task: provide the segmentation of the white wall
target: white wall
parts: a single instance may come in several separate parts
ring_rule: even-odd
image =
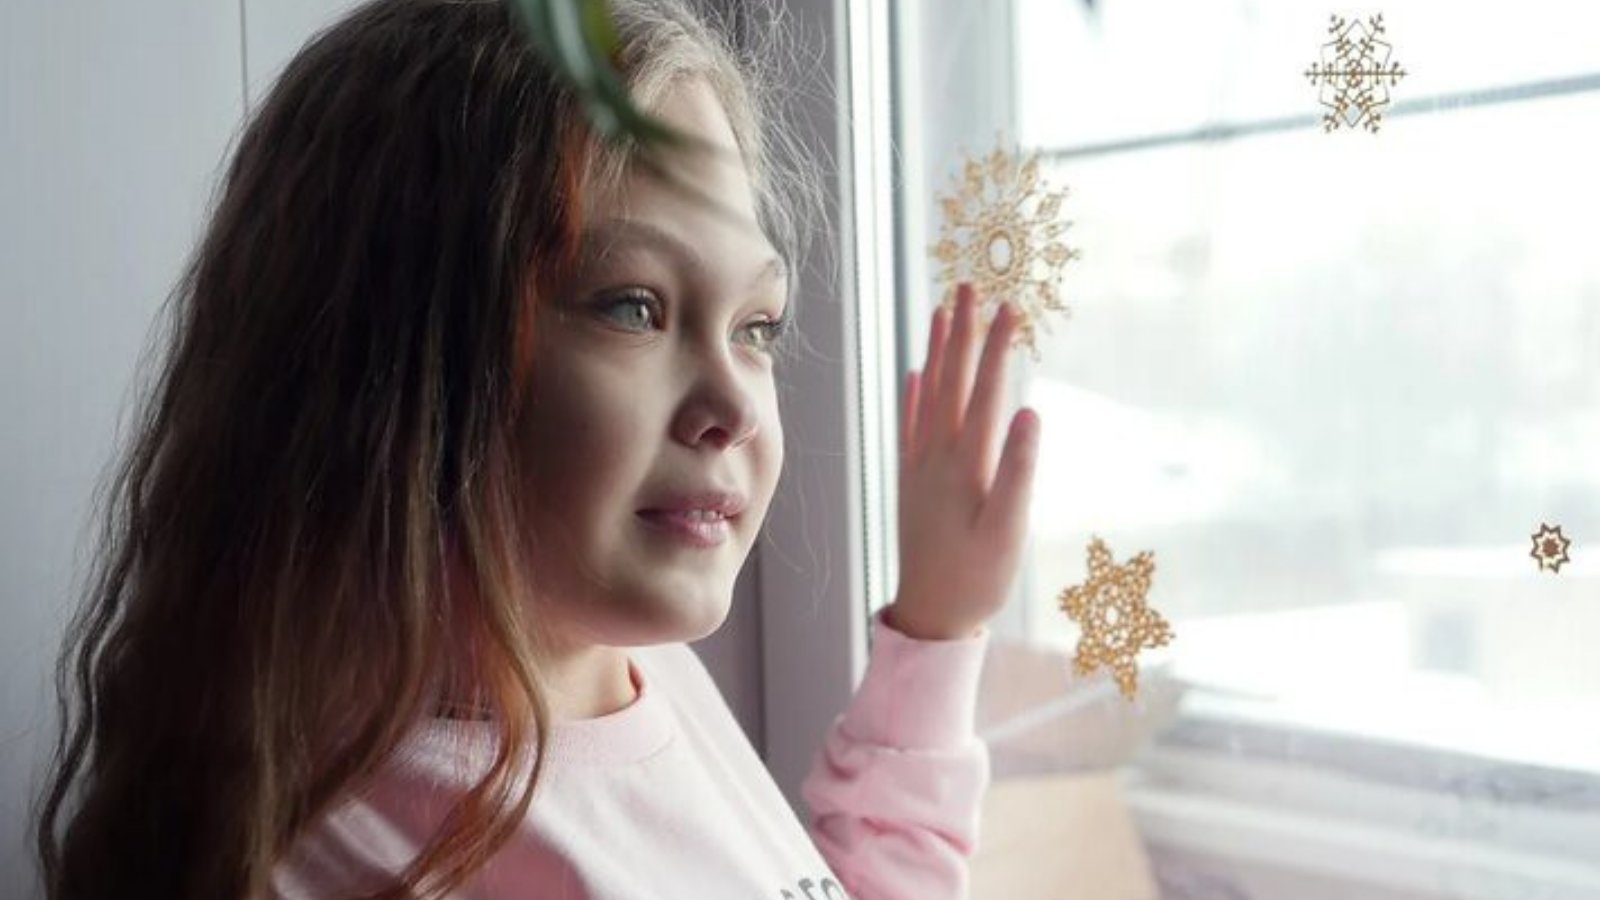
[[[26,821],[55,729],[50,673],[92,542],[88,515],[91,494],[111,458],[149,330],[200,232],[247,105],[257,100],[304,39],[352,3],[342,0],[160,0],[136,3],[90,0],[5,0],[0,10],[0,361],[0,608],[0,900],[40,896]],[[761,736],[762,682],[753,566],[740,578],[733,612],[722,630],[697,645],[748,734]]]
[[[146,332],[195,239],[216,173],[242,109],[240,11],[236,3],[7,0],[0,12],[0,351],[5,374],[0,396],[0,709],[0,898],[38,895],[25,837],[25,815],[55,725],[47,682],[75,579],[91,491],[106,462]]]

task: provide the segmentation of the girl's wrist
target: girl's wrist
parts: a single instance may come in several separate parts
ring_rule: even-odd
[[[924,625],[908,618],[898,603],[891,603],[885,610],[883,618],[884,624],[896,631],[915,640],[934,641],[962,640],[977,636],[981,630],[981,626],[967,629]]]

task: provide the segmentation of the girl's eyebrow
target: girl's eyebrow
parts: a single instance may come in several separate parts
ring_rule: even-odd
[[[581,245],[592,250],[584,256],[591,261],[603,258],[618,248],[633,244],[639,244],[674,257],[682,263],[702,274],[710,269],[705,258],[698,250],[675,235],[651,223],[633,219],[611,218],[584,229],[581,236]],[[785,279],[788,273],[784,260],[774,252],[763,261],[749,286],[752,291],[772,281]]]

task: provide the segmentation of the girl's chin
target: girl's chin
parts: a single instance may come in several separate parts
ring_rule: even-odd
[[[717,631],[726,620],[731,607],[731,596],[713,597],[692,604],[677,602],[666,614],[666,620],[661,627],[662,639],[657,643],[671,643],[676,642],[691,643],[707,637]]]

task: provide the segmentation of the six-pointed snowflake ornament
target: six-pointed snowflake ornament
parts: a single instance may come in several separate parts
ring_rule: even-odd
[[[1319,87],[1319,102],[1329,110],[1322,116],[1326,132],[1342,126],[1363,127],[1374,134],[1379,130],[1384,109],[1390,104],[1389,88],[1394,87],[1406,73],[1399,63],[1392,60],[1392,47],[1384,38],[1383,16],[1379,14],[1370,18],[1364,23],[1332,15],[1328,30],[1332,39],[1322,46],[1320,61],[1311,65],[1304,73],[1313,85]]]
[[[1015,343],[1027,344],[1035,362],[1039,361],[1035,327],[1047,312],[1071,313],[1060,297],[1060,278],[1067,262],[1082,255],[1061,239],[1072,222],[1059,218],[1068,189],[1054,190],[1041,178],[1037,153],[1019,161],[1016,155],[997,147],[985,159],[966,159],[955,191],[938,197],[944,218],[940,239],[930,250],[941,265],[937,277],[946,290],[942,305],[954,310],[956,284],[966,280],[974,285],[987,323],[1002,302],[1009,300],[1019,314]]]
[[[1552,527],[1542,522],[1538,531],[1531,536],[1533,547],[1530,554],[1537,562],[1540,569],[1558,573],[1561,565],[1570,561],[1567,551],[1571,541],[1562,534],[1561,526]]]
[[[1131,700],[1137,689],[1136,657],[1142,649],[1165,646],[1174,636],[1169,623],[1147,605],[1147,595],[1151,586],[1154,568],[1153,555],[1148,551],[1140,553],[1123,566],[1115,564],[1109,549],[1102,539],[1095,535],[1087,551],[1089,578],[1085,584],[1067,588],[1060,596],[1060,607],[1082,628],[1074,661],[1074,670],[1082,676],[1103,668],[1111,671],[1123,695]]]

